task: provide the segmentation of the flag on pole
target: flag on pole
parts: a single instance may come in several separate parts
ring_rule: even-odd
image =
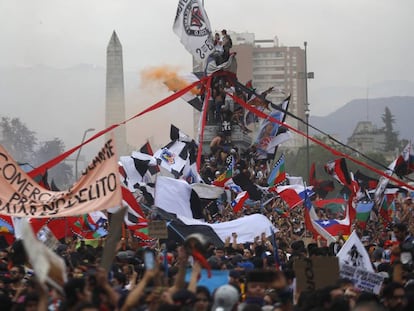
[[[414,172],[414,154],[412,150],[411,142],[409,142],[405,148],[403,150],[398,158],[397,157],[396,164],[394,170],[395,174],[401,178],[402,177],[410,174]]]
[[[285,181],[286,180],[285,161],[285,157],[283,153],[275,164],[270,174],[269,173],[268,181],[267,181],[269,186],[275,186],[279,185]]]
[[[340,159],[333,160],[329,162],[325,165],[325,171],[340,183],[343,185],[347,186],[351,185],[352,181],[351,176],[348,171],[346,163],[345,158],[338,158]]]
[[[230,180],[232,178],[234,170],[235,163],[234,159],[235,158],[231,155],[230,154],[226,160],[227,164],[228,163],[226,171],[225,171],[221,174],[213,181],[213,185],[220,187],[224,187],[226,182]]]
[[[210,23],[206,12],[200,0],[179,0],[175,20],[173,26],[173,31],[180,39],[180,41],[184,46],[193,56],[198,63],[203,62],[208,59],[207,58],[214,50],[214,45]]]
[[[288,188],[279,192],[278,193],[282,200],[286,202],[290,209],[292,209],[294,208],[303,202],[303,200],[294,189],[292,189]]]

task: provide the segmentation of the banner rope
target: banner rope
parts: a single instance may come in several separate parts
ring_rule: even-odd
[[[388,175],[384,172],[373,167],[342,152],[335,149],[329,146],[315,138],[285,123],[280,121],[265,113],[248,104],[240,98],[229,93],[225,93],[228,95],[236,102],[243,107],[256,115],[261,118],[270,120],[271,122],[276,123],[287,128],[319,145],[329,151],[334,155],[339,157],[343,157],[378,174],[394,182],[399,186],[403,186],[411,190],[414,190],[414,187],[392,176]]]
[[[147,108],[141,112],[118,124],[114,124],[92,136],[84,142],[61,154],[38,167],[27,173],[32,179],[38,175],[44,175],[47,170],[53,167],[62,161],[83,146],[100,137],[105,134],[122,125],[149,112],[153,111],[164,106],[172,101],[177,99],[195,87],[203,83],[208,80],[208,77],[205,77],[195,82],[178,91],[167,97],[155,104]]]

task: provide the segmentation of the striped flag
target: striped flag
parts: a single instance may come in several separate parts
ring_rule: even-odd
[[[388,195],[384,195],[384,198],[379,208],[379,213],[385,228],[391,221],[392,223],[392,215],[394,210],[395,212],[395,203],[394,198],[396,197],[392,194]]]
[[[77,220],[76,220],[71,228],[73,233],[85,239],[95,239],[103,237],[107,235],[109,235],[108,234],[107,230],[97,224],[93,218],[92,215],[88,214],[84,214],[84,215],[79,216]]]
[[[400,178],[404,176],[408,175],[414,172],[414,154],[412,150],[411,142],[408,143],[408,144],[403,150],[398,158],[397,157],[396,164],[394,170],[395,174]]]
[[[291,210],[300,204],[303,203],[306,198],[306,193],[309,197],[310,192],[314,193],[310,189],[305,187],[301,185],[288,185],[286,186],[281,186],[272,188],[274,189],[269,189],[269,191],[276,191],[283,201],[285,201]]]
[[[267,181],[269,186],[275,186],[279,185],[285,181],[286,180],[285,161],[285,157],[283,153],[275,164],[271,172],[270,173]]]
[[[231,154],[226,160],[226,162],[228,162],[227,170],[220,175],[213,181],[213,185],[220,187],[224,187],[226,182],[232,178],[233,176],[234,169],[235,163],[234,158]]]
[[[247,191],[244,191],[237,194],[236,198],[232,201],[231,205],[235,213],[239,212],[243,207],[245,202],[249,197],[249,195]]]
[[[361,228],[365,228],[366,226],[366,224],[370,216],[374,204],[375,203],[371,201],[369,202],[359,202],[357,203],[356,214],[356,218]]]
[[[351,185],[352,181],[351,176],[348,171],[346,163],[345,158],[338,158],[340,159],[333,160],[327,163],[326,164],[324,168],[326,172],[326,173],[330,175],[340,183],[346,186]]]

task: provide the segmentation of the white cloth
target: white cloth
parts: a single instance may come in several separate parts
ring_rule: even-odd
[[[255,214],[246,216],[230,221],[212,224],[207,223],[191,218],[179,216],[177,217],[187,225],[206,225],[212,227],[212,228],[220,238],[224,242],[227,237],[231,237],[233,232],[236,232],[238,236],[236,241],[239,243],[253,242],[255,237],[259,236],[260,237],[263,232],[269,237],[273,232],[277,232],[279,231],[270,221],[267,217],[261,214]]]
[[[192,188],[186,181],[163,176],[158,176],[156,181],[155,188],[155,193],[154,204],[159,207],[168,212],[172,213],[186,217],[193,218],[190,202]]]

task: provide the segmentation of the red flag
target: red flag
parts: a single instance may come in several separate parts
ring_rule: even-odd
[[[78,218],[76,215],[72,217],[50,218],[31,218],[30,221],[34,234],[37,234],[41,230],[43,226],[47,226],[47,227],[53,234],[58,240],[62,239],[68,236],[72,236],[73,232],[72,233],[72,228],[74,224]]]
[[[283,201],[285,201],[288,206],[292,209],[301,203],[303,200],[294,189],[286,189],[278,193],[280,197],[281,197]]]
[[[141,207],[133,195],[127,188],[122,186],[122,198],[129,206],[130,207],[143,218],[145,218],[145,215],[141,208]]]
[[[316,172],[315,163],[313,162],[310,169],[309,176],[309,185],[312,186],[316,186]]]
[[[340,183],[346,186],[350,186],[352,182],[352,180],[346,165],[345,158],[340,158],[335,160],[334,160],[327,163],[324,168],[326,172],[334,178]]]

